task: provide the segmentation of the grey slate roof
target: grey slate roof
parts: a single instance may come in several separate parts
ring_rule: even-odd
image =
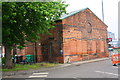
[[[67,14],[60,15],[62,16],[58,19],[62,20],[68,17],[78,13],[87,9],[90,9],[88,7],[80,10],[78,10],[74,11]],[[101,19],[92,12],[101,22],[107,26]]]
[[[68,17],[78,13],[87,9],[89,8],[83,8],[85,9],[73,11],[67,14],[65,14],[61,15],[60,19],[64,19]]]

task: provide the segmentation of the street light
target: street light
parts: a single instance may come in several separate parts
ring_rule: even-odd
[[[102,11],[103,23],[104,21],[104,11],[103,4],[103,0],[102,1]]]

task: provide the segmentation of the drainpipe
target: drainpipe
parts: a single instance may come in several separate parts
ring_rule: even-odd
[[[52,42],[50,42],[50,62],[54,62],[52,60]]]
[[[35,41],[35,61],[37,64],[37,43]]]

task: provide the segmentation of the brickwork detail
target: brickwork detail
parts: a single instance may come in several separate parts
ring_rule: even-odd
[[[63,25],[63,47],[64,55],[65,59],[69,60],[70,61],[69,62],[81,60],[87,60],[96,58],[105,57],[108,55],[107,48],[107,41],[106,43],[107,35],[107,26],[102,22],[88,9],[85,10],[79,13],[73,15],[67,18],[66,18],[62,21]],[[64,60],[65,63],[68,61]],[[80,54],[81,56],[77,55]],[[66,56],[67,54],[68,56]],[[68,58],[69,56],[69,59]]]
[[[107,37],[107,25],[106,25],[89,9],[87,9],[80,12],[66,18],[62,20],[56,21],[55,28],[49,31],[53,34],[51,35],[39,35],[41,36],[41,40],[38,42],[42,44],[36,49],[38,50],[37,53],[39,56],[37,57],[38,59],[38,61],[49,61],[56,62],[67,63],[75,61],[80,61],[92,59],[104,57],[106,57],[108,56],[107,43],[106,41]],[[26,54],[33,54],[33,48],[27,47],[27,51]],[[59,51],[63,51],[62,53]]]

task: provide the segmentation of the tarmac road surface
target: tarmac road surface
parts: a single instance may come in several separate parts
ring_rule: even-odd
[[[105,60],[96,62],[81,64],[74,64],[64,67],[51,70],[47,71],[37,72],[27,75],[22,75],[8,76],[8,78],[27,78],[31,80],[33,78],[34,78],[33,80],[37,79],[42,80],[48,80],[46,79],[50,80],[49,78],[71,78],[76,80],[76,79],[78,80],[78,78],[114,78],[118,78],[119,74],[118,76],[118,71],[119,67],[117,66],[112,66],[113,64],[112,65],[110,58],[109,60]],[[52,79],[55,80],[57,79]],[[67,79],[69,80],[71,79]],[[109,80],[111,79],[107,79]]]

